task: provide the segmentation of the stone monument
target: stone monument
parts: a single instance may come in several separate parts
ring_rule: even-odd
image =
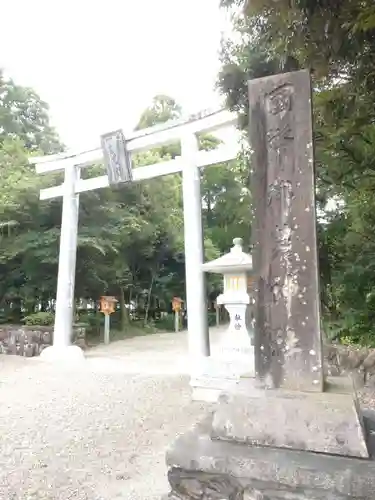
[[[222,397],[214,411],[192,431],[179,438],[167,455],[168,475],[171,488],[170,499],[243,500],[371,500],[375,498],[375,463],[370,457],[366,433],[353,389],[343,378],[325,379],[323,371],[323,355],[320,318],[316,232],[314,171],[310,77],[308,71],[298,71],[254,80],[249,83],[250,119],[250,139],[253,152],[252,165],[253,171],[252,188],[255,212],[254,237],[254,269],[256,277],[255,332],[255,377],[235,386]]]
[[[220,341],[219,348],[215,351],[211,350],[211,356],[207,358],[205,373],[192,376],[190,384],[193,389],[193,400],[217,401],[220,393],[239,382],[241,376],[249,375],[254,376],[254,349],[252,343],[252,325],[251,316],[253,265],[251,255],[242,251],[242,238],[235,238],[230,252],[210,262],[206,262],[202,267],[205,272],[219,273],[223,275],[223,293],[217,297],[217,305],[224,305],[230,316],[230,323]]]

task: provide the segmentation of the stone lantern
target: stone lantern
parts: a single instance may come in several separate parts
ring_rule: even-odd
[[[223,275],[223,293],[216,298],[219,305],[224,305],[230,316],[230,322],[228,328],[223,332],[217,347],[215,345],[211,350],[211,355],[207,363],[206,374],[198,380],[192,381],[191,384],[194,388],[193,399],[216,400],[221,392],[238,383],[241,377],[254,376],[254,357],[252,320],[251,316],[253,299],[251,293],[251,288],[253,276],[252,256],[242,251],[242,238],[235,238],[230,252],[213,261],[203,264],[202,269],[206,272],[219,273]]]

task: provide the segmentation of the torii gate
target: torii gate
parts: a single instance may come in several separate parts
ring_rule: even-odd
[[[204,257],[200,179],[199,168],[214,165],[234,159],[238,152],[238,144],[225,145],[211,151],[198,151],[197,134],[235,125],[237,121],[237,116],[225,110],[203,114],[186,120],[170,121],[165,124],[133,132],[126,137],[125,146],[128,153],[133,153],[178,141],[181,143],[181,156],[171,160],[137,168],[132,173],[132,182],[182,172],[184,219],[186,294],[188,313],[188,334],[189,354],[198,362],[199,358],[210,356],[210,350],[207,317],[205,282],[202,267]],[[79,193],[110,186],[108,175],[87,179],[80,179],[80,171],[103,159],[103,150],[100,148],[79,153],[70,152],[47,156],[30,158],[29,162],[36,165],[36,173],[42,174],[64,170],[64,184],[40,190],[40,200],[63,197],[54,334],[53,345],[42,352],[43,358],[53,361],[62,360],[71,361],[83,358],[83,352],[76,346],[70,345],[72,333],[79,204]]]

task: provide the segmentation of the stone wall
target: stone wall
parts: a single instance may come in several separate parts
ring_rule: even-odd
[[[53,337],[53,326],[30,326],[8,325],[0,325],[0,354],[18,355],[28,357],[38,356],[48,346],[52,345]],[[73,342],[81,348],[86,348],[85,333],[85,327],[78,325],[74,329],[74,335]]]
[[[369,382],[375,382],[375,349],[363,348],[352,346],[336,345],[333,344],[325,346],[325,351],[324,355],[327,375],[337,376],[344,373],[354,375],[356,381],[359,385],[363,385]]]

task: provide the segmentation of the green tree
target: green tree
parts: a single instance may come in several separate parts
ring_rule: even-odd
[[[61,151],[62,146],[56,133],[49,123],[48,106],[32,89],[14,84],[13,80],[5,78],[0,67],[0,145],[6,139],[18,138],[23,141],[26,149],[33,151],[40,151],[47,154]]]
[[[164,95],[158,95],[153,98],[152,105],[145,109],[141,115],[135,130],[138,130],[164,123],[170,120],[177,119],[181,117],[182,112],[182,108],[178,105],[174,99],[168,96]]]

